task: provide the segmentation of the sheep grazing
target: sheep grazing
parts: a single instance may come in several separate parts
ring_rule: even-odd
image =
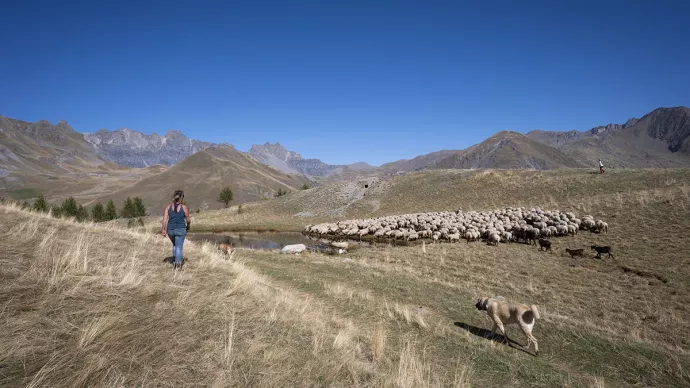
[[[591,249],[596,251],[597,253],[597,258],[601,258],[601,254],[604,253],[609,255],[606,257],[611,257],[615,259],[615,258],[612,252],[612,247],[608,246],[599,246],[593,245],[592,244]]]
[[[540,238],[538,241],[540,248],[539,247],[540,251],[543,249],[546,251],[551,251],[551,243],[550,241],[546,239]]]
[[[537,245],[538,239],[574,235],[580,230],[587,230],[598,233],[607,233],[608,225],[602,220],[596,220],[590,215],[585,215],[580,218],[573,212],[564,212],[557,210],[544,210],[540,208],[508,207],[491,211],[475,211],[465,212],[461,210],[407,214],[386,216],[369,219],[343,220],[333,223],[326,223],[305,226],[303,230],[304,234],[320,238],[335,239],[404,240],[408,241],[423,240],[454,242],[464,239],[468,242],[482,239],[494,244],[496,239],[490,236],[495,234],[500,242],[521,242]]]
[[[595,230],[597,233],[601,233],[602,232],[607,233],[608,231],[608,224],[605,222],[601,220],[597,220],[595,223]]]
[[[501,239],[499,235],[496,233],[491,233],[488,238],[488,241],[489,245],[493,245],[492,244],[497,246]]]
[[[570,254],[573,259],[576,256],[580,256],[584,257],[584,249],[570,249],[566,248],[565,251],[569,254]]]

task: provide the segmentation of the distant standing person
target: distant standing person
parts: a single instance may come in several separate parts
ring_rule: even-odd
[[[191,222],[188,207],[183,204],[184,194],[182,190],[174,191],[173,202],[168,204],[164,211],[162,226],[162,233],[163,237],[168,236],[173,244],[174,269],[181,268],[182,264],[183,243],[187,233],[189,231]]]
[[[601,159],[599,159],[599,163],[600,173],[604,173],[604,167],[603,163]]]

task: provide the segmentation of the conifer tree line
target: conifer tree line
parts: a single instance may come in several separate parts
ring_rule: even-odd
[[[132,198],[128,197],[123,201],[121,210],[118,210],[112,198],[107,202],[105,206],[101,203],[97,203],[91,207],[90,211],[80,204],[71,196],[65,199],[60,206],[49,203],[43,194],[39,194],[31,203],[27,201],[18,202],[21,207],[32,211],[48,213],[50,211],[53,216],[57,218],[64,217],[73,217],[79,222],[87,221],[102,222],[120,218],[134,218],[148,216],[146,207],[142,199],[137,196]],[[7,200],[0,198],[0,202],[12,202]]]

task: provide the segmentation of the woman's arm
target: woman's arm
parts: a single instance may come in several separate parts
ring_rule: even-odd
[[[165,237],[167,233],[168,212],[168,210],[169,206],[170,208],[170,204],[168,204],[165,209],[162,223],[162,235]]]
[[[187,223],[186,226],[186,230],[188,231],[190,230],[191,220],[189,213],[188,207],[185,205],[183,205],[183,209],[185,214],[185,218]]]

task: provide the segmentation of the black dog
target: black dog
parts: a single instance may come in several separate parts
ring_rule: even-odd
[[[540,252],[544,247],[546,251],[550,251],[551,249],[551,243],[549,240],[541,238],[541,239],[538,240],[540,247]]]
[[[599,246],[593,245],[592,244],[591,249],[596,251],[597,253],[597,258],[601,258],[601,254],[604,253],[609,255],[606,257],[612,257],[615,259],[614,255],[612,253],[612,247],[608,246]]]

